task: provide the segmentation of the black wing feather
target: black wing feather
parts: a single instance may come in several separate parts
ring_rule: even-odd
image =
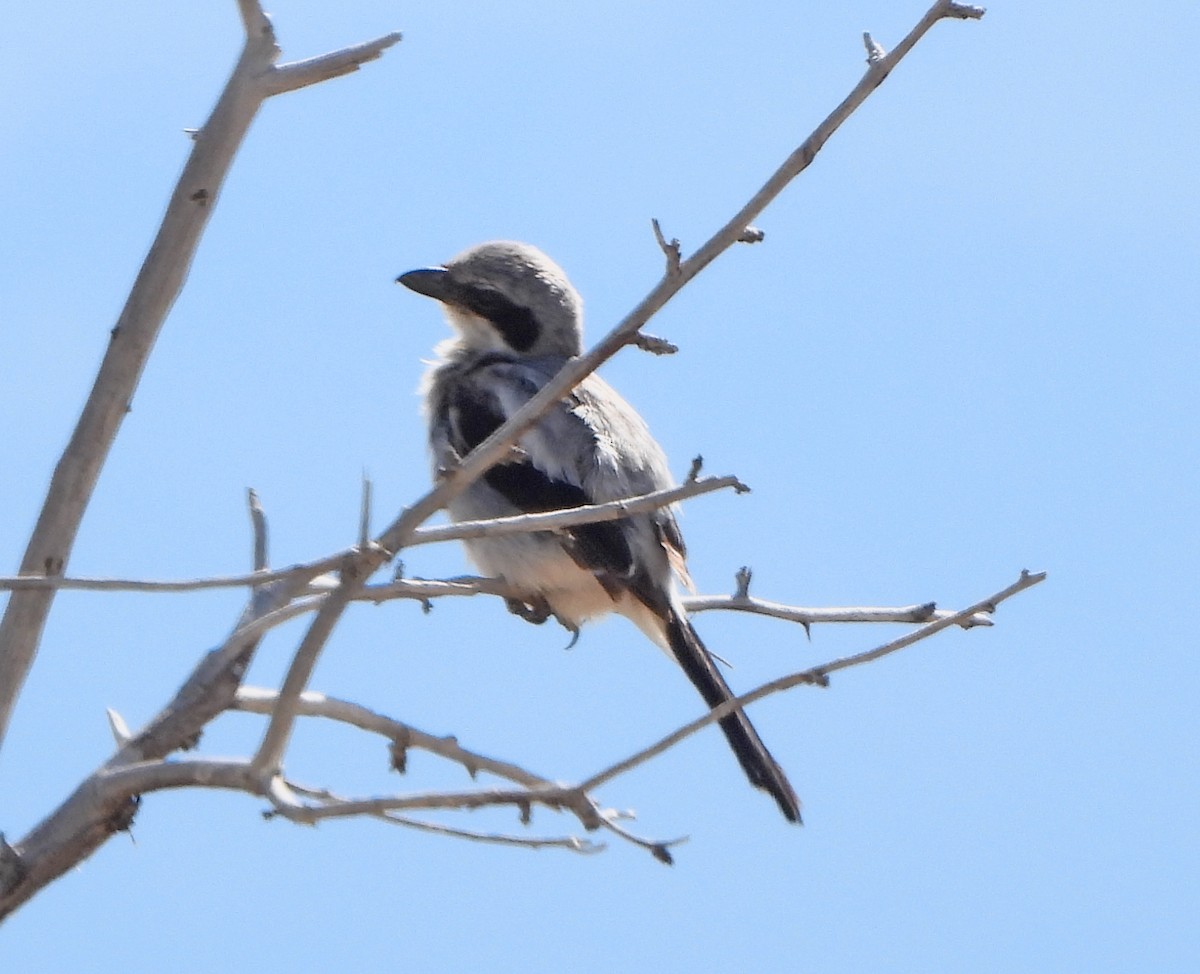
[[[549,476],[529,461],[510,461],[493,466],[483,476],[484,481],[518,510],[528,514],[568,509],[595,503],[581,487]],[[564,529],[564,547],[580,566],[597,573],[603,583],[603,574],[629,575],[633,569],[633,556],[620,521],[608,521],[574,526]],[[506,416],[494,397],[468,383],[459,383],[448,405],[452,445],[460,457],[466,455],[504,423]]]

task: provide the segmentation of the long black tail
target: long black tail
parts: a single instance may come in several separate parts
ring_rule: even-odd
[[[784,816],[791,822],[800,823],[800,803],[783,770],[772,756],[743,712],[738,711],[718,722],[751,784],[766,791],[773,796]],[[711,709],[734,696],[690,622],[671,611],[667,623],[667,637],[672,653]]]

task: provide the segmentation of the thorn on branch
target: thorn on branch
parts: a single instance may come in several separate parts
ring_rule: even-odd
[[[740,243],[753,244],[762,242],[765,238],[765,232],[758,228],[753,226],[747,226],[736,240]]]
[[[252,488],[247,489],[247,502],[253,530],[254,542],[252,561],[254,571],[264,571],[268,569],[269,563],[268,534],[266,516],[256,491]]]
[[[198,140],[201,130],[197,128],[183,128],[183,133],[193,142]]]
[[[411,737],[407,730],[398,733],[392,740],[389,746],[390,769],[402,774],[407,773],[407,760]]]
[[[124,718],[114,708],[106,708],[106,713],[111,733],[118,749],[124,747],[133,737]]]
[[[657,355],[668,355],[676,353],[680,350],[678,346],[660,337],[637,332],[630,338],[630,344],[644,351]]]
[[[653,218],[651,222],[656,240],[666,259],[667,268],[666,273],[667,278],[675,278],[680,275],[681,261],[681,243],[676,237],[667,242],[657,218]]]
[[[373,487],[372,482],[364,469],[362,476],[358,545],[360,549],[365,549],[371,540],[370,527]]]
[[[742,566],[735,574],[736,590],[735,588],[734,598],[743,600],[749,598],[749,588],[752,576],[752,569],[748,566]]]
[[[532,804],[528,801],[521,800],[516,803],[519,811],[519,819],[522,825],[529,826],[532,820]]]
[[[702,468],[703,462],[703,455],[698,455],[693,459],[685,482],[689,484],[693,483],[697,480]]]
[[[879,63],[885,58],[886,54],[885,50],[874,40],[869,32],[863,32],[863,40],[867,53],[867,63],[873,66]]]
[[[477,762],[471,757],[464,752],[460,757],[460,761],[464,769],[472,780],[477,780],[480,768]],[[449,739],[457,745],[457,739],[452,737]]]

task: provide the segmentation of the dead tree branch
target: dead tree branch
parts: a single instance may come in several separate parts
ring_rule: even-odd
[[[591,350],[567,363],[554,378],[454,468],[446,471],[434,488],[401,513],[375,540],[375,544],[360,551],[354,558],[353,570],[343,572],[340,596],[325,603],[303,641],[280,699],[280,714],[270,724],[256,763],[265,771],[282,756],[298,696],[341,612],[357,595],[369,577],[391,557],[410,544],[418,528],[508,454],[519,437],[538,422],[554,404],[626,345],[635,344],[638,331],[679,291],[730,246],[738,243],[756,218],[813,159],[825,142],[880,84],[932,25],[943,18],[967,16],[960,4],[939,0],[890,54],[869,65],[866,74],[847,97],[785,161],[748,203],[675,271],[673,260],[659,284]]]
[[[416,732],[402,724],[337,706],[305,690],[326,642],[350,601],[388,597],[448,595],[497,586],[495,579],[461,583],[401,581],[375,589],[366,586],[373,573],[406,546],[466,536],[463,531],[553,530],[570,524],[628,515],[634,503],[656,506],[712,489],[693,475],[672,499],[654,495],[592,508],[447,529],[421,528],[425,521],[511,452],[514,442],[583,379],[628,344],[664,351],[667,345],[643,336],[640,330],[667,302],[731,245],[756,237],[751,223],[812,160],[826,142],[935,22],[942,19],[979,17],[983,10],[939,0],[890,54],[875,46],[864,78],[730,220],[689,257],[655,225],[668,265],[662,281],[591,350],[571,362],[515,415],[374,538],[331,558],[279,572],[266,571],[265,520],[256,512],[255,572],[238,580],[208,580],[191,586],[250,585],[250,601],[226,641],[205,656],[166,708],[139,732],[131,733],[118,716],[112,723],[119,750],[15,846],[0,842],[0,920],[132,822],[142,793],[178,787],[229,788],[267,799],[277,814],[300,823],[362,814],[402,825],[492,841],[591,848],[580,839],[530,839],[469,833],[411,819],[399,812],[514,806],[526,822],[533,804],[573,813],[585,830],[605,829],[649,849],[660,861],[670,861],[669,842],[651,842],[631,836],[589,797],[593,790],[737,708],[799,683],[825,685],[834,671],[873,660],[975,616],[1042,578],[1025,574],[1017,584],[962,612],[943,615],[894,642],[777,680],[731,701],[652,746],[570,788],[513,767],[427,739],[428,748],[469,768],[501,772],[513,788],[347,799],[297,786],[283,772],[294,722],[310,713],[352,723],[392,738],[394,755],[413,743]],[[273,29],[257,0],[237,0],[245,32],[244,49],[212,114],[195,136],[193,150],[124,309],[82,415],[58,466],[0,626],[0,743],[34,656],[56,590],[71,587],[64,571],[83,514],[166,315],[178,295],[235,153],[264,99],[355,70],[400,39],[396,33],[322,57],[276,66],[279,53]],[[264,631],[284,617],[315,610],[315,616],[293,657],[282,687],[271,699],[238,688]],[[192,746],[211,718],[229,709],[261,708],[268,719],[260,743],[249,759],[163,759]],[[780,614],[740,589],[731,608]],[[313,579],[336,570],[336,581],[317,590]]]
[[[191,153],[168,204],[163,221],[114,328],[106,354],[72,436],[57,465],[39,517],[20,565],[19,573],[54,576],[64,573],[86,507],[162,326],[184,284],[201,237],[216,204],[231,163],[262,103],[270,96],[351,71],[401,39],[396,33],[312,61],[275,68],[279,52],[272,27],[257,0],[238,0],[245,36],[242,52],[210,117],[195,136]],[[0,747],[16,702],[34,660],[55,591],[44,588],[13,592],[0,625]]]

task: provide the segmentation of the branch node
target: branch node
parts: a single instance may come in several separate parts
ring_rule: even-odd
[[[630,338],[629,343],[642,350],[655,355],[667,355],[674,354],[679,351],[679,347],[671,342],[656,336],[645,334],[639,331]]]
[[[689,484],[696,482],[701,471],[703,463],[703,455],[697,455],[693,459],[685,482]]]
[[[765,232],[757,227],[748,225],[737,239],[738,243],[753,244],[762,242],[765,238]]]
[[[407,773],[407,761],[411,738],[409,731],[405,728],[397,731],[389,746],[389,755],[391,769],[401,774]]]
[[[749,598],[749,588],[752,577],[752,569],[748,566],[741,566],[735,574],[735,579],[736,587],[734,595],[734,599],[744,600]]]
[[[882,61],[886,56],[886,51],[873,38],[870,33],[863,31],[863,40],[867,53],[867,63],[873,66]]]
[[[106,713],[110,730],[118,749],[122,748],[134,737],[124,719],[114,708],[106,708]]]
[[[671,279],[679,277],[681,272],[681,244],[677,237],[667,241],[663,233],[658,218],[652,218],[652,226],[656,240],[666,259],[666,276]]]

